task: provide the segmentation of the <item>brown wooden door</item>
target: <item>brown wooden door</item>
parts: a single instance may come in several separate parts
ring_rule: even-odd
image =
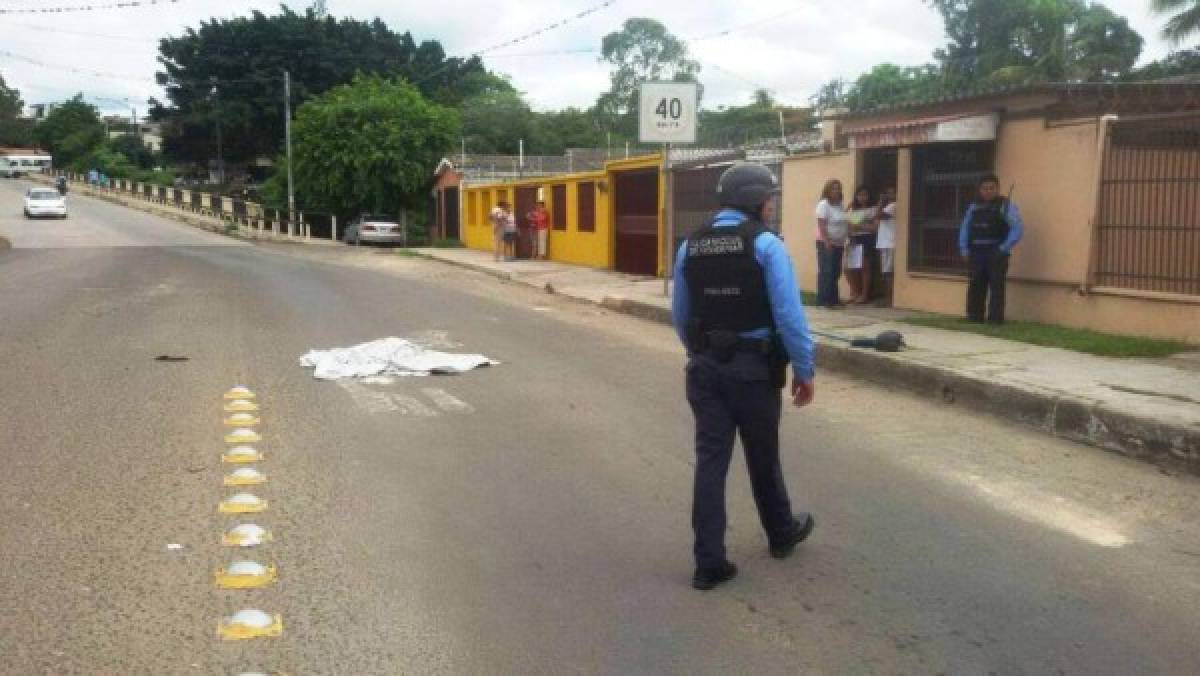
[[[517,187],[515,193],[514,214],[518,228],[518,235],[516,249],[516,257],[523,259],[532,258],[533,252],[533,230],[527,215],[536,205],[537,197],[537,187]]]
[[[659,224],[658,173],[656,169],[616,173],[614,181],[615,215],[615,269],[621,272],[652,276],[657,273],[658,257],[658,228]]]

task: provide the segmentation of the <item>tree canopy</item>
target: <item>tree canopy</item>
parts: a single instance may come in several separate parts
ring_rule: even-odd
[[[347,217],[362,209],[393,215],[402,207],[422,205],[432,166],[459,139],[460,123],[457,111],[427,100],[416,87],[403,81],[363,74],[355,77],[351,83],[334,88],[299,107],[293,127],[293,169],[296,192],[303,208],[328,211]],[[283,180],[280,172],[273,181]]]
[[[32,127],[22,116],[24,105],[19,91],[9,87],[2,76],[0,76],[0,145],[23,146],[32,142]]]
[[[1163,35],[1174,42],[1178,43],[1193,35],[1200,35],[1200,0],[1151,0],[1152,8],[1156,13],[1170,15],[1163,29]]]
[[[948,42],[933,52],[934,63],[914,67],[880,64],[851,83],[835,81],[826,84],[812,99],[819,108],[848,107],[852,109],[866,109],[885,104],[902,103],[978,87],[1047,82],[1111,82],[1127,77],[1141,53],[1144,39],[1122,18],[1100,3],[1086,0],[927,0],[942,16]]]
[[[300,14],[283,5],[275,16],[253,11],[250,16],[206,21],[182,35],[161,40],[159,46],[161,70],[156,77],[166,91],[167,104],[155,102],[151,115],[166,123],[164,145],[169,156],[186,161],[206,160],[215,155],[215,126],[219,117],[227,159],[235,162],[276,155],[283,147],[284,119],[283,71],[291,73],[293,106],[352,80],[357,72],[407,78],[425,98],[455,106],[476,93],[486,70],[478,58],[448,58],[438,41],[416,42],[409,33],[395,33],[378,19],[369,22],[328,16],[315,6]]]
[[[648,81],[697,82],[700,64],[689,57],[686,43],[668,31],[665,25],[656,20],[648,18],[630,18],[625,21],[620,31],[611,32],[603,37],[601,45],[601,60],[612,65],[609,90],[601,95],[596,104],[596,111],[607,123],[608,128],[616,130],[627,137],[636,135],[637,95],[641,84]]]
[[[34,137],[37,143],[52,154],[57,165],[68,166],[84,158],[95,148],[103,143],[106,137],[104,124],[100,119],[97,109],[83,100],[83,95],[78,93],[75,97],[55,107],[34,129]]]

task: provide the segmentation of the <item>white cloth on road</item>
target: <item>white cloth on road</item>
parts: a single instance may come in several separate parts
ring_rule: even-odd
[[[391,337],[346,348],[337,348],[326,350],[311,350],[300,358],[300,365],[314,369],[314,378],[324,380],[382,375],[419,376],[433,374],[460,373],[484,366],[498,363],[485,356],[476,354],[456,354],[434,351],[412,342],[395,337]]]

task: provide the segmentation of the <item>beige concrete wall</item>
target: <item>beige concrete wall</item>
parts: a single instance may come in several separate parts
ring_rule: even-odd
[[[815,208],[820,199],[820,193],[826,181],[832,178],[840,179],[846,192],[853,191],[858,170],[857,153],[850,151],[836,153],[797,157],[785,160],[783,164],[782,189],[782,234],[796,270],[797,280],[804,291],[816,292],[817,266],[815,246],[816,234]]]
[[[1099,294],[1082,295],[1077,291],[1086,271],[1091,223],[1095,208],[1098,128],[1094,122],[1047,128],[1043,119],[1007,120],[1001,127],[997,144],[996,169],[1004,190],[1016,183],[1015,199],[1026,226],[1024,238],[1012,257],[1007,307],[1007,317],[1120,334],[1152,336],[1200,343],[1200,302],[1194,303]],[[966,278],[909,273],[907,249],[911,195],[911,150],[901,149],[899,160],[896,307],[956,315],[964,314]]]
[[[996,168],[1003,190],[1016,183],[1014,200],[1026,225],[1024,238],[1015,251],[1010,264],[1010,277],[1023,279],[1077,283],[1083,280],[1087,265],[1091,221],[1095,210],[1097,154],[1097,124],[1092,123],[1050,128],[1040,118],[1005,122],[1001,127],[997,143]]]

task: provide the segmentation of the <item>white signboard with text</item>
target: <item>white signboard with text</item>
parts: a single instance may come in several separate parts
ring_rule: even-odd
[[[640,90],[639,139],[641,143],[694,143],[696,139],[697,105],[698,92],[696,83],[666,83],[655,82],[642,84]]]

